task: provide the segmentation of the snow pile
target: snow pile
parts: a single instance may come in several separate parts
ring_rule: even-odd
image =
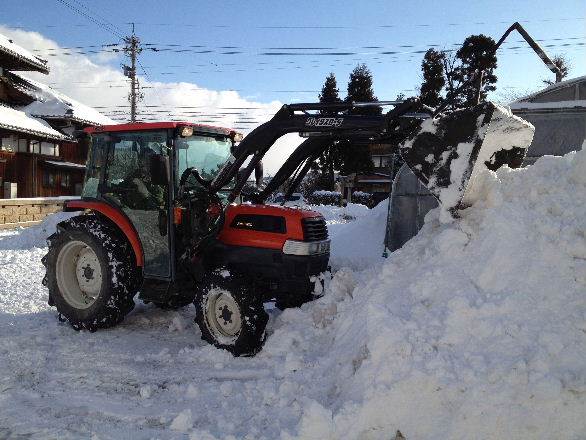
[[[38,225],[34,227],[22,228],[15,235],[11,231],[4,239],[0,240],[0,250],[5,249],[20,250],[18,249],[45,248],[47,245],[45,239],[56,231],[56,225],[60,222],[80,213],[70,213],[60,212],[48,216]]]
[[[387,438],[398,429],[409,439],[468,439],[582,438],[586,430],[586,202],[586,150],[560,158],[544,157],[530,168],[518,170],[502,169],[496,174],[488,171],[479,176],[476,205],[462,212],[462,218],[451,224],[440,224],[437,210],[430,213],[423,230],[377,270],[366,271],[353,289],[347,287],[356,283],[346,272],[334,277],[328,295],[312,308],[337,311],[324,324],[332,338],[321,362],[329,364],[330,391],[307,405],[292,438]]]
[[[346,267],[356,270],[361,270],[383,261],[382,257],[388,208],[388,200],[380,202],[372,211],[363,205],[350,203],[345,207],[341,207],[326,205],[311,206],[310,209],[321,213],[325,218],[331,242],[331,256],[330,263],[334,269]]]
[[[370,211],[366,206],[360,204],[348,203],[346,207],[334,205],[308,205],[307,209],[318,212],[324,217],[328,225],[333,224],[346,223],[350,220],[354,220],[368,215]]]
[[[341,196],[341,193],[337,191],[319,190],[317,190],[312,193],[312,194],[318,196]]]

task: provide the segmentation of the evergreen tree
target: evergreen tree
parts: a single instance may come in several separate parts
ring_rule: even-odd
[[[368,144],[352,142],[348,140],[338,142],[341,162],[340,171],[344,176],[353,173],[360,173],[367,174],[373,172],[373,164]],[[350,74],[347,90],[347,96],[345,100],[348,102],[374,102],[378,100],[374,93],[373,86],[373,79],[372,74],[365,64],[358,64]],[[351,114],[364,114],[368,115],[377,114],[381,114],[382,109],[379,107],[360,107],[352,110]]]
[[[460,64],[455,69],[454,76],[459,83],[463,84],[479,71],[483,71],[482,84],[480,92],[480,101],[486,100],[487,94],[492,91],[497,90],[495,85],[497,78],[494,72],[497,66],[497,58],[494,50],[495,42],[491,37],[480,34],[470,36],[465,40],[462,46],[456,53],[456,57]],[[456,107],[466,107],[475,105],[478,84],[478,80],[474,80],[465,85],[456,98],[455,103]]]
[[[446,79],[444,73],[444,66],[445,54],[432,48],[425,53],[421,66],[423,75],[423,82],[420,88],[420,97],[422,103],[434,108],[440,105],[443,101],[441,93],[446,83]]]
[[[334,190],[334,170],[340,168],[341,162],[340,151],[336,142],[332,140],[332,143],[325,149],[316,162],[316,166],[312,168],[317,170],[319,175],[316,185],[319,189]],[[330,73],[326,78],[325,82],[319,95],[319,99],[320,103],[336,103],[341,101],[336,79],[334,74]],[[325,110],[319,113],[327,115],[329,111]]]
[[[319,103],[334,103],[341,102],[341,99],[339,97],[339,91],[337,85],[337,81],[334,74],[330,73],[326,78],[325,82],[319,95]]]
[[[374,93],[373,86],[373,79],[372,74],[365,64],[358,64],[351,73],[348,84],[346,102],[376,102],[378,100]],[[381,107],[361,107],[353,110],[353,114],[381,114]]]

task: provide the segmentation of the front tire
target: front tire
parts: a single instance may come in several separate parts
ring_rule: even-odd
[[[44,283],[49,290],[49,304],[56,307],[60,319],[68,321],[75,330],[85,329],[91,331],[116,325],[134,308],[133,298],[139,286],[134,257],[129,244],[114,227],[94,215],[74,217],[58,224],[56,233],[48,237],[49,251],[42,261],[47,268]]]
[[[215,346],[229,351],[235,356],[253,356],[261,349],[265,339],[265,331],[268,320],[268,316],[264,309],[262,299],[256,295],[250,286],[243,280],[234,281],[220,276],[215,276],[199,291],[194,303],[196,308],[196,321],[201,331],[202,339]]]

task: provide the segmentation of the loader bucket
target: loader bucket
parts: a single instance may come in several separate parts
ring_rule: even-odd
[[[520,167],[533,137],[534,128],[530,123],[512,114],[510,110],[490,102],[485,102],[473,107],[456,111],[423,121],[420,126],[399,148],[402,157],[411,170],[438,200],[442,206],[442,210],[448,212],[455,218],[457,210],[467,207],[473,202],[474,184],[477,176],[482,170],[487,168],[494,171],[505,164],[512,168]]]

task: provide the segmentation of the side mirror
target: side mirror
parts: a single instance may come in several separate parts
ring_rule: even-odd
[[[150,159],[149,170],[151,178],[153,184],[160,186],[165,186],[169,184],[170,178],[170,170],[169,157],[161,155],[153,155]]]

